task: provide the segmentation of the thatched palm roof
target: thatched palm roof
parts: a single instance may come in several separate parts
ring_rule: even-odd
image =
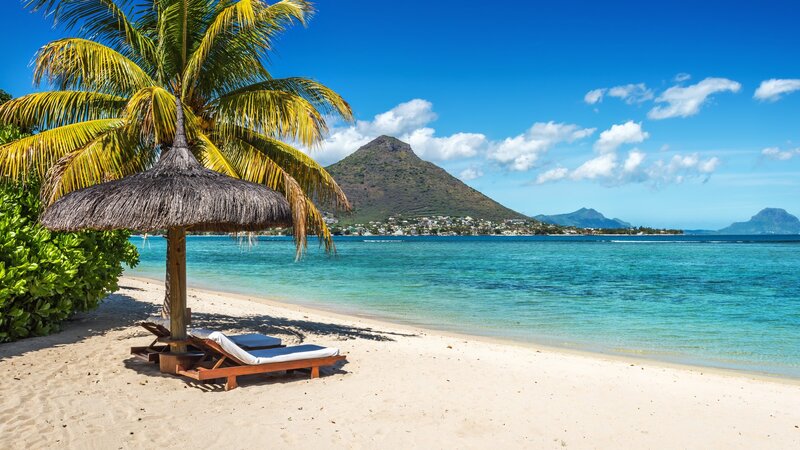
[[[173,148],[165,153],[153,168],[137,174],[75,191],[59,199],[49,207],[41,217],[41,223],[49,229],[60,231],[127,229],[139,231],[149,231],[173,228],[182,228],[195,231],[254,231],[276,226],[291,225],[291,214],[288,202],[282,195],[262,185],[244,181],[202,167],[189,150],[183,127],[183,111],[179,105],[176,135]]]

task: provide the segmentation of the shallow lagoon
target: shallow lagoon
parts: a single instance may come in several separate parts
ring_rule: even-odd
[[[312,242],[304,260],[294,263],[294,247],[290,238],[259,237],[254,244],[226,236],[189,236],[187,246],[189,286],[246,294],[440,329],[610,353],[631,354],[671,361],[800,377],[800,236],[660,236],[566,237],[337,237],[337,256],[328,256]],[[131,237],[141,252],[141,265],[126,274],[164,279],[165,240],[159,237]]]

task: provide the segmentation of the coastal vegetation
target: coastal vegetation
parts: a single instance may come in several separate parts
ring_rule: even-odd
[[[12,341],[21,338],[48,334],[59,329],[61,322],[78,312],[95,308],[103,297],[117,290],[117,280],[123,270],[122,262],[133,268],[138,263],[138,254],[135,246],[128,241],[128,232],[114,232],[51,233],[38,223],[41,208],[38,185],[34,177],[30,177],[27,184],[0,184],[0,342]],[[0,144],[27,137],[29,133],[12,124],[5,124],[0,127]],[[0,105],[11,98],[5,91],[0,90]]]
[[[138,261],[138,254],[135,246],[129,242],[127,232],[103,232],[51,233],[38,223],[40,203],[36,185],[22,186],[2,185],[0,189],[0,342],[11,341],[24,337],[45,335],[58,330],[62,321],[76,313],[97,307],[101,299],[118,289],[117,281],[123,270],[123,262],[132,268]]]
[[[0,176],[15,182],[27,182],[32,175],[42,180],[42,198],[46,205],[73,190],[140,172],[152,166],[174,140],[177,97],[186,112],[186,130],[196,158],[211,170],[265,185],[284,194],[292,207],[295,239],[300,253],[307,233],[318,234],[328,249],[333,249],[330,234],[314,200],[335,210],[349,207],[345,194],[322,166],[286,141],[312,146],[320,142],[327,128],[326,117],[353,118],[349,104],[333,90],[311,79],[301,77],[273,78],[263,62],[276,37],[295,23],[305,23],[314,10],[305,0],[285,0],[271,4],[257,0],[223,1],[197,1],[167,0],[155,2],[28,0],[29,9],[42,12],[78,36],[56,40],[43,46],[34,59],[34,82],[55,88],[14,99],[0,107],[0,122],[40,130],[34,135],[0,146]]]

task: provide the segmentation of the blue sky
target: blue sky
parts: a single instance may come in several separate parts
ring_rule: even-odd
[[[270,58],[274,75],[309,75],[336,89],[351,103],[359,120],[356,124],[332,124],[331,136],[312,156],[330,164],[382,132],[410,141],[417,152],[498,201],[526,214],[561,213],[587,206],[636,224],[691,228],[719,228],[750,217],[765,206],[780,207],[800,216],[800,63],[798,59],[800,3],[785,1],[732,2],[712,1],[631,2],[443,1],[384,1],[322,0],[308,28],[297,27],[282,37]],[[0,87],[18,96],[32,91],[30,61],[39,46],[62,35],[39,15],[27,13],[13,0],[0,6],[4,61]]]

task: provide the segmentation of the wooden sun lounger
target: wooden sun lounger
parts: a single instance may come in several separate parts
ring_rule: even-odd
[[[132,346],[130,352],[133,356],[148,362],[158,362],[160,353],[169,352],[169,345],[168,343],[171,338],[171,334],[169,330],[162,325],[152,322],[142,322],[139,324],[157,337],[147,346]]]
[[[192,367],[188,368],[178,366],[176,373],[199,381],[226,378],[225,391],[234,389],[238,386],[237,377],[243,375],[261,374],[282,371],[290,372],[295,370],[310,369],[311,379],[319,377],[319,369],[323,366],[329,366],[346,359],[344,355],[280,362],[252,365],[247,365],[226,351],[216,342],[210,339],[201,339],[194,337],[189,337],[191,344],[204,352],[205,356]]]
[[[157,337],[147,346],[137,346],[131,347],[130,353],[135,357],[144,361],[158,363],[161,353],[169,352],[170,348],[169,344],[172,340],[170,330],[158,323],[145,321],[139,324]],[[271,349],[269,348],[283,347],[283,345],[242,345],[242,347],[248,350]],[[196,348],[193,348],[188,341],[189,346],[188,350],[193,351],[200,351]]]

